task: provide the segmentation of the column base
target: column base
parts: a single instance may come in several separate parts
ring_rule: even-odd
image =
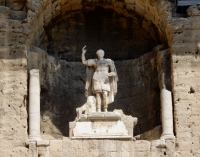
[[[43,139],[39,136],[33,136],[29,135],[29,141],[41,141]]]
[[[175,136],[173,135],[168,135],[170,134],[166,135],[161,135],[160,139],[163,140],[161,139],[166,140],[174,140],[175,138]]]

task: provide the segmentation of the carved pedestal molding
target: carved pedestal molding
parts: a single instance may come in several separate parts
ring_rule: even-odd
[[[133,134],[134,128],[137,123],[138,119],[135,117],[125,115],[122,110],[115,110],[112,112],[96,112],[85,114],[77,115],[80,117],[75,119],[77,120],[69,123],[70,130],[69,134],[72,140],[73,139],[133,139]]]
[[[161,92],[161,106],[162,122],[162,128],[163,132],[161,136],[161,139],[174,139],[175,137],[173,131],[173,120],[172,103],[172,99],[171,92],[165,89],[162,89]]]
[[[40,85],[39,74],[39,70],[37,69],[33,69],[31,70],[30,71],[29,91],[29,141],[36,141],[41,140],[40,133]]]

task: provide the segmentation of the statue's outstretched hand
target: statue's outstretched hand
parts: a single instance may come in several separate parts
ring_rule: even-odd
[[[87,50],[86,48],[86,44],[82,49],[82,53],[84,53],[85,54]]]
[[[115,72],[111,72],[107,74],[109,75],[108,76],[112,77],[113,75],[113,77],[117,75],[116,74]]]

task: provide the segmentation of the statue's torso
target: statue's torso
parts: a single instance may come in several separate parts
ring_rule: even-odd
[[[109,71],[109,64],[108,60],[104,59],[102,60],[96,60],[96,65],[95,72],[101,72],[108,73]]]
[[[106,59],[101,59],[103,60],[95,60],[95,72],[93,76],[93,85],[94,91],[100,91],[104,90],[106,91],[110,91],[110,86],[108,74],[109,72],[110,60]]]

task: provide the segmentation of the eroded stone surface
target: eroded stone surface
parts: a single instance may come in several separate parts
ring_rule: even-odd
[[[128,0],[124,1],[108,1],[112,3],[104,3],[104,0],[94,4],[94,1],[89,1],[85,7],[91,9],[96,5],[100,5],[104,8],[114,9],[117,13],[122,14],[128,17],[132,14],[128,10],[133,10],[142,16],[144,20],[135,20],[149,31],[150,35],[155,33],[151,29],[151,23],[153,23],[159,32],[159,37],[163,43],[169,46],[171,54],[172,76],[172,84],[174,104],[174,119],[176,138],[176,143],[166,143],[166,147],[159,150],[152,148],[149,150],[149,144],[141,142],[136,144],[134,151],[135,156],[160,156],[199,156],[199,119],[200,115],[199,106],[199,53],[200,49],[199,42],[199,12],[196,7],[188,9],[188,14],[189,18],[171,18],[172,4],[166,0],[155,1],[149,0],[143,0],[131,1]],[[73,11],[82,8],[81,1],[74,1],[67,4],[65,0],[55,1],[44,1],[43,5],[39,4],[43,1],[37,0],[32,0],[38,7],[30,4],[30,10],[27,11],[27,19],[22,22],[17,19],[14,20],[14,15],[11,19],[11,10],[7,7],[0,7],[0,65],[0,78],[1,84],[0,89],[1,100],[0,107],[0,140],[2,144],[0,146],[1,156],[34,156],[33,152],[37,152],[34,144],[28,148],[23,147],[27,137],[27,74],[27,53],[30,49],[31,44],[37,46],[41,45],[44,38],[44,26],[50,25],[50,21],[58,19],[60,14],[65,14],[67,10]],[[60,119],[56,113],[60,113],[55,106],[43,106],[47,111],[43,118],[43,122],[45,122],[45,128],[49,128],[48,133],[53,134],[63,134],[56,127],[52,127],[56,121],[52,121],[50,117]],[[61,79],[51,79],[56,75],[54,70],[49,70],[51,66],[59,71],[60,69],[56,61],[50,56],[44,55],[49,63],[46,70],[49,76],[48,81],[51,85]],[[101,146],[100,142],[92,141],[97,144],[89,152],[84,149],[79,149],[87,156],[96,156],[101,155],[107,156],[116,155],[116,152],[104,152],[100,154],[97,146]],[[65,156],[67,155],[76,156],[81,155],[74,151],[67,152],[63,155],[61,152],[51,153],[51,156]],[[143,124],[148,123],[143,118],[136,115],[140,119],[144,120],[140,126],[142,129]],[[127,107],[127,112],[132,112],[136,108],[131,107]],[[144,108],[144,113],[147,113],[144,107],[137,108],[137,111],[142,111]],[[42,87],[43,95],[47,90],[46,85]],[[150,114],[146,117],[152,118],[154,123],[155,118]],[[129,82],[130,79],[127,75],[124,82]],[[0,0],[1,5],[5,5],[5,0]],[[118,153],[129,155],[133,152]],[[138,101],[135,97],[131,102],[137,102]],[[149,76],[142,73],[143,78]],[[139,71],[144,67],[138,66]],[[67,67],[69,67],[68,63],[63,64]],[[56,110],[55,114],[49,111]],[[120,97],[123,98],[123,92]],[[127,10],[121,9],[125,7]],[[159,118],[159,115],[154,116]],[[147,65],[145,67],[152,67]],[[152,59],[151,63],[154,63]]]

